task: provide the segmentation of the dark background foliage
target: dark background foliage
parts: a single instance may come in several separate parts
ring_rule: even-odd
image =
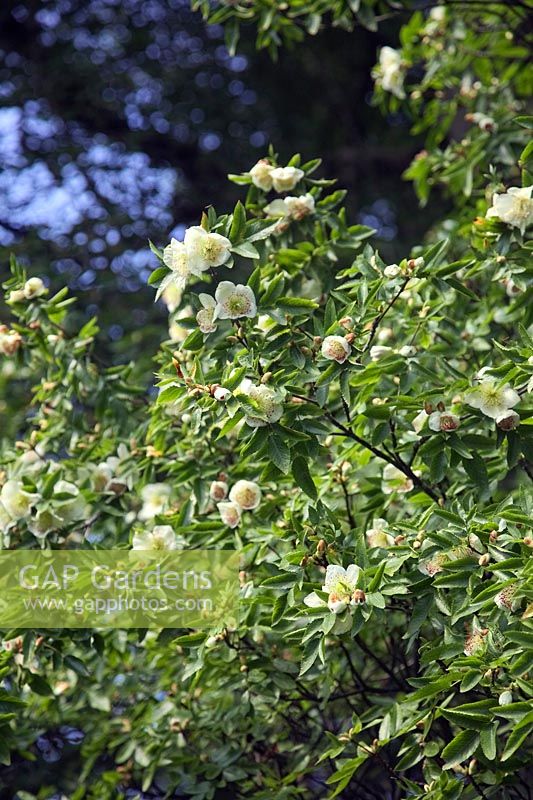
[[[146,240],[162,245],[197,220],[204,205],[212,204],[221,212],[230,208],[240,194],[226,179],[226,173],[247,170],[273,144],[285,160],[298,150],[306,159],[325,153],[324,175],[336,176],[349,193],[349,206],[353,219],[376,228],[379,247],[389,261],[403,256],[407,247],[427,230],[427,215],[420,219],[411,187],[399,178],[418,147],[408,135],[408,122],[398,114],[385,119],[371,104],[372,81],[370,74],[378,46],[395,39],[396,27],[373,34],[361,29],[351,34],[330,28],[291,50],[283,49],[275,65],[266,53],[255,53],[252,30],[244,37],[234,58],[225,50],[222,28],[206,26],[185,0],[9,0],[0,7],[0,244],[4,272],[10,250],[24,260],[32,274],[47,275],[54,289],[66,282],[77,291],[87,317],[99,312],[106,335],[114,342],[115,353],[127,358],[142,341],[151,350],[165,333],[164,309],[153,307],[153,291],[145,287],[153,261]]]

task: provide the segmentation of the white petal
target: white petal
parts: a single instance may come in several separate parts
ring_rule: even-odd
[[[346,570],[342,567],[338,565],[333,565],[329,564],[326,570],[326,574],[324,584],[324,591],[330,591],[336,585],[339,580],[346,580]]]

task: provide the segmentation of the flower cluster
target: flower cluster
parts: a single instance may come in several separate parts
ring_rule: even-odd
[[[274,189],[277,193],[282,193],[292,191],[304,176],[304,171],[294,166],[276,167],[270,163],[267,159],[261,159],[252,167],[248,173],[254,185],[266,193]]]
[[[48,291],[42,279],[38,277],[34,277],[25,281],[23,288],[14,290],[10,292],[7,298],[7,303],[20,303],[37,298],[47,293]]]
[[[217,507],[221,518],[225,525],[231,528],[236,528],[240,523],[243,511],[253,511],[260,505],[261,499],[261,490],[257,483],[246,480],[240,480],[236,482],[230,490],[228,484],[224,481],[218,480],[212,482],[210,489],[210,497],[217,503]],[[229,490],[229,497],[227,501],[228,491]]]
[[[178,290],[183,290],[191,276],[201,277],[205,271],[225,264],[230,258],[232,245],[229,239],[215,232],[209,232],[201,226],[192,226],[186,230],[183,243],[173,238],[163,253],[163,260],[166,266],[170,269],[170,273],[163,278],[158,290],[156,299],[165,293],[171,286],[175,286]]]
[[[388,46],[381,48],[379,59],[379,64],[373,74],[376,81],[382,87],[384,91],[391,93],[399,99],[405,98],[404,79],[405,69],[400,52]]]

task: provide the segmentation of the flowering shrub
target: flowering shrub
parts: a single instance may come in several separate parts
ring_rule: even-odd
[[[134,365],[101,367],[93,354],[97,322],[74,328],[65,290],[50,298],[43,284],[14,262],[5,294],[14,319],[1,329],[2,374],[13,435],[4,437],[0,517],[3,548],[239,549],[242,557],[239,624],[203,631],[11,631],[4,634],[0,761],[16,770],[27,758],[61,762],[63,752],[80,747],[78,789],[56,770],[55,787],[72,797],[317,798],[331,797],[520,798],[528,788],[525,757],[533,722],[530,696],[533,591],[530,566],[533,463],[533,341],[528,285],[531,275],[531,182],[524,150],[521,139],[532,118],[513,120],[514,99],[499,120],[515,75],[500,94],[482,84],[477,95],[497,118],[505,158],[492,160],[486,128],[463,150],[431,151],[431,175],[446,182],[456,202],[456,224],[446,238],[437,229],[396,264],[386,264],[372,244],[372,229],[351,224],[332,181],[317,177],[320,161],[281,160],[273,150],[244,174],[229,176],[243,193],[231,213],[218,214],[211,206],[183,240],[152,248],[160,263],[149,281],[170,308],[170,336],[157,355],[157,396],[136,385]],[[375,74],[381,103],[407,98],[406,57],[382,51]],[[414,16],[401,33],[406,47],[430,47],[436,32],[460,25],[449,11]],[[462,174],[466,153],[483,145],[463,193],[446,171],[452,165]],[[453,68],[436,50],[434,73],[421,81],[433,90]],[[413,174],[423,200],[430,180]],[[422,115],[421,128],[431,129],[431,102]],[[431,41],[414,45],[415,28]]]

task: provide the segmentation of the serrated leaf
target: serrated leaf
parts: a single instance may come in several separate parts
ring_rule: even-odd
[[[441,756],[445,761],[443,769],[450,769],[455,765],[464,761],[472,756],[478,746],[480,738],[479,733],[475,730],[463,730],[442,750]]]

